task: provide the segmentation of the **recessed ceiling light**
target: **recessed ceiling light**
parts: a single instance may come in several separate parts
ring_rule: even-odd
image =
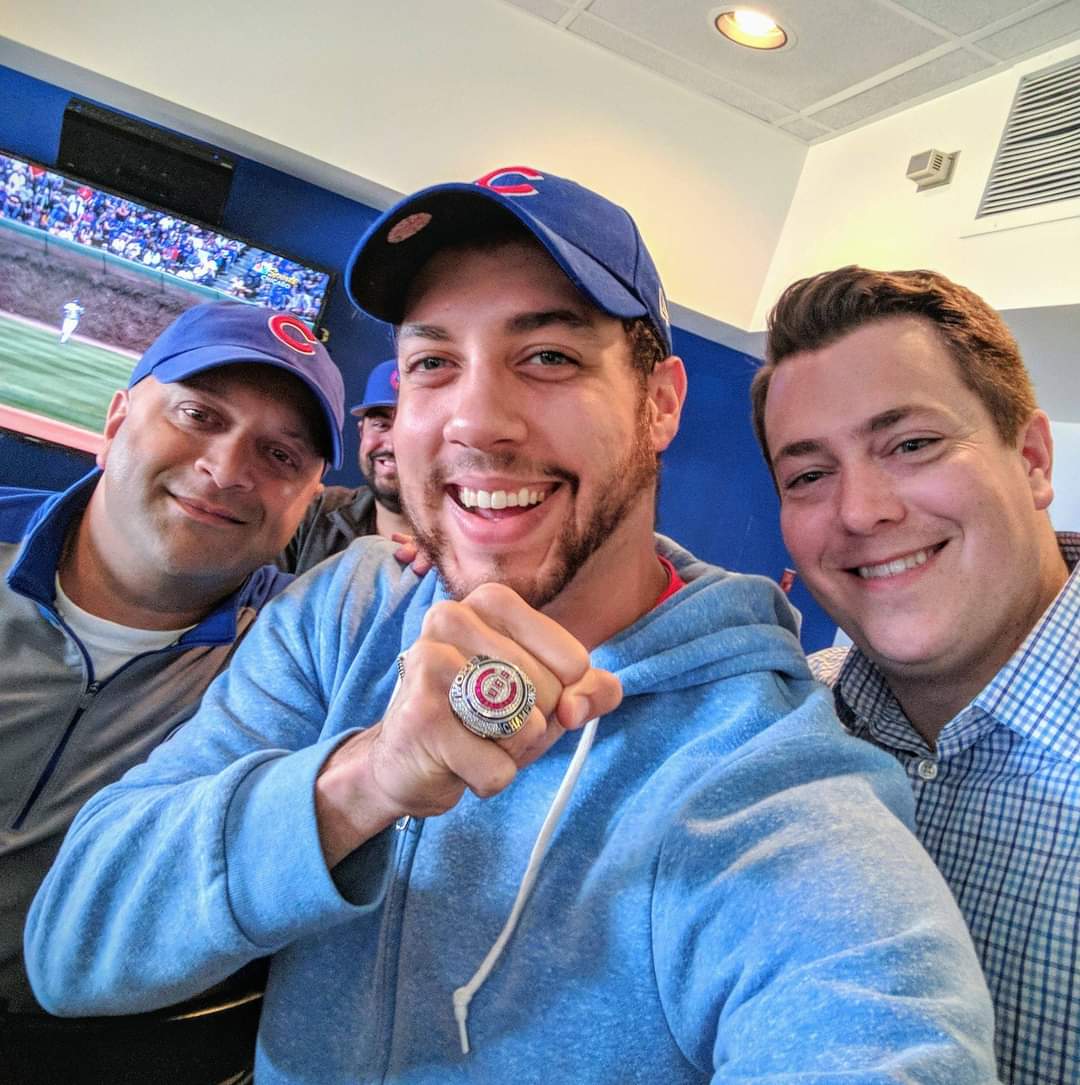
[[[722,12],[715,17],[714,24],[717,30],[724,36],[739,45],[761,50],[776,50],[788,43],[788,33],[768,15],[749,9],[735,9]]]

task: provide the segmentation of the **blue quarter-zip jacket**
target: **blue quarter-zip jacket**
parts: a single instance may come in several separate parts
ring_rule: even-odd
[[[413,642],[432,603],[446,596],[434,573],[421,580],[394,562],[389,545],[365,539],[282,593],[260,619],[193,719],[142,764],[85,806],[33,906],[25,948],[35,989],[49,1010],[63,1014],[128,1012],[183,998],[259,954],[274,953],[260,1031],[256,1070],[259,1085],[522,1083],[879,1085],[887,1082],[983,1085],[994,1080],[990,1004],[966,930],[943,880],[911,834],[911,788],[891,757],[841,732],[827,690],[812,682],[796,638],[794,616],[776,585],[702,564],[665,539],[657,543],[689,584],[593,652],[594,663],[618,674],[626,694],[619,709],[604,719],[511,940],[469,1008],[471,1052],[463,1055],[450,995],[472,977],[502,928],[542,821],[581,737],[568,734],[497,796],[482,802],[469,793],[447,814],[382,832],[329,873],[321,856],[314,804],[315,775],[342,738],[378,720],[393,690],[396,654]]]
[[[77,811],[92,794],[139,762],[193,712],[207,686],[226,665],[235,646],[263,604],[292,579],[268,566],[253,573],[241,587],[170,647],[133,658],[105,682],[97,682],[84,648],[55,612],[55,576],[68,532],[87,504],[101,472],[94,471],[62,493],[0,488],[0,637],[0,1000],[12,1012],[38,1012],[22,963],[22,930],[29,905]]]

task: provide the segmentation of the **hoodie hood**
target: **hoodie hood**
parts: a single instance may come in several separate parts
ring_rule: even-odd
[[[699,560],[670,539],[657,534],[657,550],[673,564],[687,586],[592,652],[593,665],[613,672],[621,680],[625,696],[680,690],[752,672],[774,671],[787,678],[808,680],[811,675],[798,639],[799,617],[777,584],[765,577],[734,574]]]

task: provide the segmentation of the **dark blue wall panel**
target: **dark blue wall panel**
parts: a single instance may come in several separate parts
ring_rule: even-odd
[[[92,454],[34,439],[8,430],[0,429],[0,484],[47,490],[63,490],[94,467],[94,458]]]
[[[687,363],[690,391],[680,434],[664,458],[659,515],[660,528],[703,557],[731,569],[778,577],[790,562],[780,538],[775,492],[754,440],[749,418],[748,387],[756,360],[691,333],[675,329],[675,347]],[[345,374],[348,404],[359,400],[369,368],[393,352],[388,328],[357,313],[345,296],[341,277],[353,245],[377,213],[372,208],[239,156],[222,230],[337,272],[324,315],[331,353]],[[56,162],[63,111],[71,95],[68,91],[0,66],[0,147],[51,166]],[[0,431],[0,483],[58,488],[82,474],[90,464],[87,456],[21,440]],[[797,582],[790,598],[804,614],[803,643],[810,650],[832,642],[834,627]],[[358,481],[356,426],[346,426],[344,467],[328,480],[352,485]]]
[[[755,438],[750,420],[749,387],[758,360],[676,327],[673,338],[675,350],[685,361],[688,375],[688,393],[679,434],[663,458],[658,527],[703,558],[733,570],[763,574],[777,580],[792,562],[780,535],[777,496]],[[803,615],[803,643],[808,652],[832,643],[836,627],[797,580],[789,598]]]
[[[55,164],[58,151],[63,111],[71,96],[70,92],[0,65],[0,145],[11,151],[46,164]]]

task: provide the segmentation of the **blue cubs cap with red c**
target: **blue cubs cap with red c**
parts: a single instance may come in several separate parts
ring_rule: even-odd
[[[351,415],[362,417],[368,410],[378,407],[396,407],[398,395],[399,379],[396,359],[392,358],[375,366],[368,377],[362,401],[350,408]]]
[[[419,269],[442,247],[480,236],[511,216],[523,225],[547,251],[579,291],[600,310],[620,319],[644,317],[650,321],[668,355],[673,351],[666,299],[657,269],[628,211],[572,181],[522,165],[494,170],[472,183],[451,183],[432,186],[403,199],[378,218],[361,239],[346,270],[347,290],[356,305],[378,319],[400,325],[408,289]]]
[[[342,429],[344,422],[344,390],[343,377],[324,346],[304,322],[291,314],[238,302],[215,302],[191,307],[171,323],[145,351],[130,377],[129,388],[150,375],[162,383],[175,383],[210,369],[236,364],[264,364],[286,371],[300,380],[312,392],[325,420],[331,463],[336,469],[342,462]]]

